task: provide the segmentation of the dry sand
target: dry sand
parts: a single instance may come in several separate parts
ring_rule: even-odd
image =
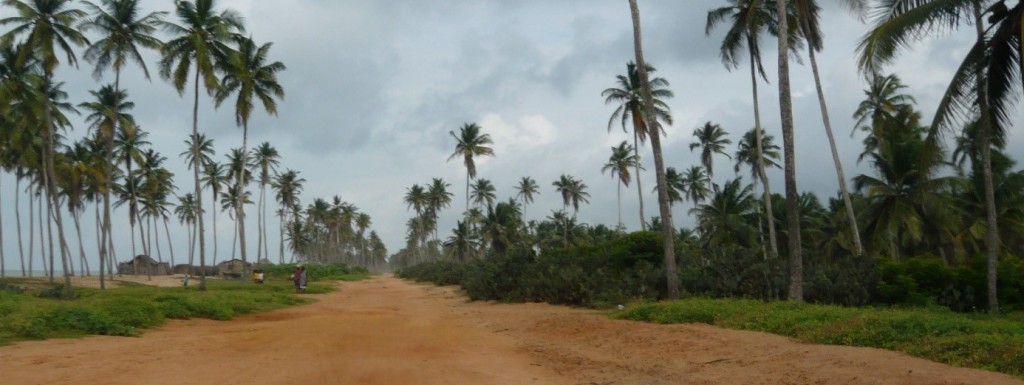
[[[138,338],[97,336],[84,338],[23,342],[0,348],[0,383],[6,384],[522,384],[1020,384],[1024,381],[993,372],[953,367],[878,349],[809,345],[768,334],[730,330],[704,325],[658,325],[606,319],[599,312],[540,304],[469,303],[455,289],[410,283],[390,277],[375,277],[367,281],[338,283],[339,292],[311,296],[317,303],[224,321],[198,320],[173,321]]]

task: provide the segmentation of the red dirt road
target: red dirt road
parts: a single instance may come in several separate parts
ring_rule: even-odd
[[[317,303],[226,321],[195,320],[173,321],[138,338],[108,337],[24,342],[0,348],[0,382],[5,384],[534,384],[1024,384],[1021,380],[997,373],[952,367],[883,350],[802,344],[768,334],[727,330],[704,325],[655,325],[606,319],[597,312],[538,304],[469,303],[452,289],[415,284],[388,277],[376,277],[366,281],[341,283],[339,292],[315,296]]]

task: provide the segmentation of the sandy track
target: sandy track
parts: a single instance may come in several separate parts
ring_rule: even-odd
[[[367,281],[342,283],[339,292],[315,296],[317,303],[226,321],[195,320],[174,321],[139,338],[109,337],[24,342],[0,348],[0,382],[6,384],[538,384],[1024,384],[1021,380],[996,373],[952,367],[883,350],[801,344],[782,337],[758,333],[727,330],[704,325],[656,325],[609,320],[592,311],[537,304],[468,303],[452,289],[414,284],[388,277],[376,277]]]

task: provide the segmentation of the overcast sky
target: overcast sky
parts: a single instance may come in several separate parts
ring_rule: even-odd
[[[278,79],[287,93],[275,118],[257,109],[249,126],[249,144],[269,141],[282,154],[281,167],[299,170],[306,181],[301,203],[337,195],[371,215],[375,229],[393,254],[404,245],[405,223],[413,214],[401,200],[408,187],[442,177],[455,193],[452,207],[440,214],[440,235],[446,238],[463,210],[465,170],[460,159],[447,160],[455,144],[448,132],[474,121],[493,138],[496,157],[477,159],[478,177],[492,180],[500,200],[514,196],[514,184],[524,175],[536,179],[542,192],[526,210],[527,219],[542,219],[562,205],[551,183],[564,173],[582,179],[589,187],[590,203],[580,208],[581,223],[616,225],[616,181],[600,171],[614,145],[632,137],[617,128],[608,133],[606,124],[615,106],[605,105],[600,91],[613,86],[633,57],[630,13],[626,0],[486,0],[288,1],[220,0],[219,7],[237,9],[246,19],[247,32],[259,43],[274,42],[270,57],[288,66]],[[676,98],[667,100],[675,120],[662,144],[667,165],[681,170],[700,163],[698,155],[688,149],[693,130],[709,120],[723,126],[734,142],[753,125],[750,79],[746,68],[730,72],[721,63],[718,50],[724,27],[707,37],[704,32],[707,11],[726,2],[715,0],[640,0],[646,58],[670,84]],[[868,171],[856,162],[862,136],[852,133],[852,112],[863,97],[864,83],[854,64],[856,41],[867,31],[863,23],[829,1],[822,1],[826,50],[819,56],[822,80],[842,160],[849,177]],[[136,67],[122,74],[122,85],[136,104],[134,114],[156,149],[166,157],[181,195],[193,190],[191,173],[179,156],[191,129],[191,96],[182,97],[165,81],[157,77],[148,82]],[[823,129],[809,65],[792,65],[791,70],[796,136],[798,188],[825,199],[839,190]],[[920,44],[888,69],[901,77],[927,119],[971,38],[969,34],[956,34]],[[231,107],[216,110],[205,94],[200,101],[199,130],[214,139],[220,162],[229,148],[241,146],[241,130],[235,126]],[[781,145],[775,62],[776,40],[761,42],[770,84],[760,86],[764,129]],[[4,248],[8,274],[18,267],[13,176],[4,173],[2,195]],[[112,76],[94,80],[90,63],[78,69],[62,65],[57,75],[74,104],[82,102],[102,83],[112,82]],[[646,219],[657,215],[652,158],[647,146],[643,182]],[[126,209],[114,211],[119,260],[130,255]],[[623,219],[628,230],[639,229],[635,186],[623,191]],[[233,224],[221,213],[218,222],[219,261],[230,258]],[[186,236],[182,226],[171,225],[177,264],[185,259]],[[735,177],[729,158],[714,158],[715,182]],[[87,249],[96,268],[91,207],[82,226]],[[256,217],[254,207],[246,209],[250,259],[255,257]],[[687,202],[675,207],[676,226],[693,226]],[[271,260],[277,261],[277,220],[269,219]],[[171,11],[171,1],[143,1],[148,10]],[[769,171],[774,192],[783,193],[781,169]],[[1012,135],[1007,152],[1014,155],[1024,147],[1019,135]],[[86,125],[78,118],[71,138],[83,136]],[[151,73],[156,76],[156,53],[146,52]],[[0,17],[11,15],[11,8],[0,8]],[[78,245],[69,222],[72,249]],[[22,209],[22,221],[27,229],[28,212]]]

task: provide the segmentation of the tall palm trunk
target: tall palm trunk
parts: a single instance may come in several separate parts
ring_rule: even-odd
[[[111,207],[111,196],[113,189],[113,180],[115,168],[114,153],[114,139],[119,128],[119,123],[115,121],[114,125],[106,136],[104,141],[105,147],[105,159],[106,173],[104,182],[105,186],[103,201],[103,219],[99,253],[100,263],[99,267],[100,273],[100,288],[105,290],[104,260],[109,258],[113,251],[112,246]],[[119,90],[120,70],[120,66],[115,66],[115,81],[114,86],[115,95],[120,95]],[[120,105],[120,97],[115,102],[115,106]],[[112,265],[113,260],[111,257],[109,265]]]
[[[28,211],[29,213],[29,226],[28,231],[29,235],[28,258],[28,276],[30,277],[34,276],[34,257],[35,235],[35,194],[31,193],[32,188],[30,187],[26,192],[29,197]]]
[[[833,160],[836,170],[841,193],[844,203],[854,245],[856,256],[863,257],[863,249],[860,237],[859,228],[853,206],[848,191],[846,179],[833,134],[823,91],[816,59],[815,49],[809,47],[808,51],[820,107],[822,118],[829,143]]]
[[[164,216],[163,220],[165,227],[165,233],[167,241],[170,254],[170,266],[173,268],[175,265],[175,257],[173,247],[173,243],[169,231],[168,218]]]
[[[72,211],[72,216],[78,240],[79,251],[80,257],[80,276],[84,277],[87,270],[88,270],[85,252],[84,248],[84,244],[81,233],[80,224],[80,215],[77,211]]]
[[[45,274],[49,279],[50,283],[54,281],[54,260],[55,262],[53,243],[53,223],[54,219],[50,217],[51,202],[48,195],[45,191],[47,188],[46,174],[44,171],[44,192],[39,202],[40,234],[40,248],[43,253],[42,257]],[[43,206],[43,202],[47,203],[45,214],[46,232],[45,237],[42,228],[44,215]],[[48,242],[44,245],[44,237]],[[47,254],[49,263],[47,268]],[[42,199],[44,197],[47,199]]]
[[[258,235],[256,263],[258,264],[264,256],[263,251],[263,243],[265,236],[263,229],[263,219],[265,212],[263,205],[265,190],[265,184],[261,183],[260,195],[257,204],[258,206]]]
[[[243,135],[242,158],[239,167],[237,179],[237,199],[236,218],[238,227],[239,247],[243,263],[243,278],[249,275],[246,248],[245,230],[244,219],[244,194],[245,186],[243,185],[244,179],[244,171],[246,164],[247,156],[247,121],[243,119]]]
[[[218,248],[217,225],[216,223],[218,210],[216,208],[217,197],[219,192],[217,188],[211,188],[212,194],[211,204],[215,207],[211,212],[212,221],[213,229],[213,247],[214,245],[213,254],[213,258],[214,264],[215,266],[218,254]]]
[[[17,226],[18,246],[20,263],[22,275],[23,277],[27,275],[24,254],[22,228],[22,224],[20,214],[20,188],[21,172],[20,166],[16,171],[15,207],[16,221]],[[31,234],[31,224],[29,233]]]
[[[0,221],[0,278],[4,277],[6,276],[6,272],[5,257],[3,249],[3,232],[2,221]],[[0,204],[0,218],[4,217],[2,216],[2,204]],[[2,175],[0,175],[0,180],[2,180]]]
[[[622,229],[624,228],[621,216],[621,183],[616,183],[617,185],[617,203],[618,225],[618,229],[616,230]]]
[[[640,218],[640,227],[641,231],[647,231],[644,215],[643,196],[643,192],[641,184],[640,165],[640,158],[638,142],[638,137],[639,135],[634,126],[634,154],[637,158],[634,167],[636,178],[636,182],[638,189],[639,214]]]
[[[755,135],[757,163],[756,165],[758,176],[762,184],[763,190],[763,201],[767,220],[769,249],[773,258],[778,256],[778,245],[775,226],[773,208],[771,202],[771,191],[765,168],[762,144],[762,129],[760,119],[760,115],[758,91],[755,62],[754,56],[751,54],[750,63],[750,67],[752,83],[753,102],[755,123]],[[757,42],[748,41],[748,46],[751,46]]]
[[[196,214],[198,227],[198,231],[200,262],[200,282],[199,291],[206,291],[205,244],[204,227],[202,215],[202,202],[199,163],[200,155],[198,146],[194,145],[192,149],[193,153],[193,158],[196,162],[194,169],[195,198],[197,207]],[[194,143],[198,141],[199,136],[198,131],[198,105],[200,73],[197,65],[195,79],[193,114],[193,127],[192,136]],[[216,207],[216,200],[211,203]]]
[[[147,280],[152,280],[152,277],[154,265],[151,261],[152,261],[151,254],[152,250],[151,245],[151,222],[148,217],[145,222],[145,226],[140,221],[140,234],[142,231],[144,226],[145,228],[145,241],[143,242],[145,246],[147,259],[146,261],[147,265]],[[159,255],[159,248],[157,251]]]
[[[778,24],[778,71],[780,110],[783,138],[785,183],[786,197],[785,207],[788,230],[789,270],[789,281],[788,300],[803,301],[802,278],[802,252],[798,203],[798,192],[796,184],[794,130],[789,73],[789,45],[787,0],[777,0]]]
[[[667,298],[671,300],[678,299],[680,295],[678,271],[674,253],[674,233],[671,210],[668,198],[664,164],[661,149],[660,137],[661,131],[657,121],[646,68],[643,56],[641,30],[637,0],[628,0],[631,10],[633,29],[634,46],[637,68],[640,75],[646,114],[654,157],[658,191],[660,213],[662,217],[662,223],[664,258],[667,283]]]
[[[980,83],[977,90],[978,96],[978,103],[981,113],[981,128],[979,138],[981,149],[987,231],[986,232],[987,274],[986,278],[987,288],[988,311],[992,314],[999,314],[997,289],[998,277],[999,234],[998,221],[995,203],[993,175],[991,166],[992,158],[991,142],[992,138],[992,118],[986,91],[988,80],[982,69],[978,69],[978,78]],[[973,0],[973,7],[978,44],[985,44],[981,5],[978,0]]]

